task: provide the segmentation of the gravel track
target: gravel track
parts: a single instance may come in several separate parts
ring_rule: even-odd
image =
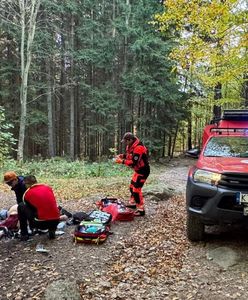
[[[157,177],[158,181],[175,190],[177,195],[166,201],[155,202],[147,199],[147,214],[145,218],[137,218],[132,223],[117,223],[112,226],[113,235],[101,246],[89,245],[75,245],[72,241],[72,235],[74,228],[68,226],[64,235],[58,237],[53,241],[49,241],[45,235],[35,236],[30,242],[22,243],[17,240],[0,240],[1,287],[0,300],[44,299],[44,291],[51,282],[60,279],[68,279],[77,283],[80,288],[82,299],[90,300],[111,299],[166,299],[170,300],[199,299],[247,299],[248,281],[247,257],[248,253],[247,240],[247,232],[238,228],[227,228],[208,231],[205,242],[197,243],[189,243],[185,236],[185,204],[184,195],[188,169],[194,161],[179,159],[166,164]],[[221,247],[228,247],[235,250],[238,254],[240,259],[233,265],[227,268],[222,267],[212,260],[208,259],[208,251]],[[91,208],[100,196],[96,196],[70,203],[70,207],[65,207],[72,211],[79,205],[86,211]],[[15,202],[13,194],[5,191],[0,193],[0,208],[6,208]],[[38,243],[42,243],[49,251],[48,255],[37,253],[35,249]],[[151,228],[155,231],[152,235]]]

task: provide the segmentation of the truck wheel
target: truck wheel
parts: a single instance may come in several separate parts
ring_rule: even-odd
[[[188,213],[187,218],[187,236],[190,241],[199,241],[203,240],[204,236],[204,225],[200,220],[199,218],[195,216]]]

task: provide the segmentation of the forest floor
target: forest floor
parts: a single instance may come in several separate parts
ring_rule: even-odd
[[[64,234],[51,241],[45,235],[35,236],[29,242],[21,242],[16,239],[0,239],[0,248],[1,300],[13,299],[17,300],[44,299],[44,291],[51,282],[61,279],[66,279],[76,282],[79,287],[82,299],[88,300],[113,299],[149,299],[153,300],[172,299],[209,299],[213,300],[230,299],[247,299],[248,281],[248,273],[247,256],[248,252],[247,231],[228,227],[209,231],[204,242],[196,243],[191,243],[187,240],[185,232],[185,190],[188,168],[195,161],[184,159],[176,159],[161,166],[156,176],[156,180],[165,186],[174,188],[176,192],[173,197],[165,201],[146,200],[146,217],[137,217],[133,222],[121,222],[113,224],[111,228],[112,233],[104,244],[96,245],[74,244],[72,237],[74,226],[67,226]],[[65,203],[64,207],[72,212],[79,211],[88,211],[94,208],[95,201],[99,200],[100,195],[93,196]],[[237,258],[233,264],[222,265],[210,255],[215,249],[226,250],[233,250]],[[11,206],[14,202],[13,194],[9,192],[0,192],[0,209]],[[49,251],[46,255],[35,251],[36,247],[40,242]]]

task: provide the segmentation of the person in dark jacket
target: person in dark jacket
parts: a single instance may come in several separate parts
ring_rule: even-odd
[[[9,171],[4,174],[4,181],[7,185],[11,187],[11,191],[12,190],[15,192],[17,204],[21,203],[22,201],[23,196],[27,188],[26,187],[24,181],[24,177],[22,176],[17,176],[17,174],[16,173],[12,171]]]
[[[150,173],[150,168],[148,158],[148,150],[138,138],[131,132],[128,132],[124,134],[122,141],[126,146],[126,151],[124,154],[120,154],[116,157],[115,162],[121,164],[131,167],[134,171],[131,181],[130,188],[131,196],[129,202],[126,206],[131,208],[136,209],[135,214],[137,216],[145,216],[145,207],[144,198],[142,194],[142,188],[144,184]]]
[[[60,220],[60,214],[59,210],[52,188],[44,184],[38,184],[35,176],[32,175],[24,177],[24,182],[27,188],[27,189],[23,196],[23,202],[18,205],[18,214],[20,223],[21,235],[21,240],[25,241],[29,239],[28,232],[28,227],[27,229],[28,222],[31,229],[35,228],[43,230],[48,229],[49,236],[50,240],[55,238],[55,232],[58,224]]]

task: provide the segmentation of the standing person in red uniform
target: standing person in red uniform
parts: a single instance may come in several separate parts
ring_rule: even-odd
[[[50,239],[54,239],[57,226],[59,222],[60,215],[58,207],[52,188],[44,184],[38,184],[34,175],[24,177],[24,182],[27,188],[26,192],[23,196],[23,202],[18,205],[18,215],[20,223],[21,235],[21,240],[25,241],[29,239],[27,226],[29,221],[29,228],[48,229]]]
[[[115,162],[120,164],[124,164],[129,167],[131,167],[134,171],[131,181],[130,188],[131,196],[129,202],[130,203],[126,206],[131,208],[136,209],[135,214],[137,216],[145,216],[144,198],[142,194],[142,188],[144,184],[150,173],[150,168],[148,160],[148,151],[146,147],[142,143],[133,133],[129,132],[124,134],[122,141],[126,146],[126,152],[117,156]]]

